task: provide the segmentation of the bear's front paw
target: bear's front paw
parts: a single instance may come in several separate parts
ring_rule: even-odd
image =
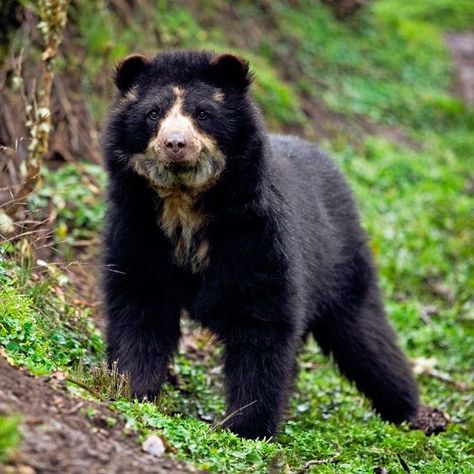
[[[133,387],[132,385],[132,399],[136,399],[140,401],[144,401],[155,402],[159,395],[159,390],[155,388],[145,387]]]
[[[270,438],[275,432],[275,427],[273,428],[268,427],[268,420],[263,419],[256,416],[253,418],[245,417],[241,414],[237,414],[230,417],[223,422],[221,426],[229,429],[234,433],[243,438],[253,439],[260,438]]]

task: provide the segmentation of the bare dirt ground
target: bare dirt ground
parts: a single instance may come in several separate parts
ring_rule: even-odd
[[[125,434],[123,419],[103,405],[74,398],[64,392],[59,381],[49,377],[36,378],[23,371],[9,366],[4,359],[0,356],[0,414],[18,414],[21,418],[21,445],[9,466],[0,466],[0,473],[30,474],[39,473],[86,474],[93,473],[120,474],[145,473],[179,473],[196,472],[193,468],[165,457],[157,458],[142,451],[133,434]]]
[[[463,33],[449,34],[446,38],[447,43],[455,62],[457,81],[457,92],[465,101],[469,105],[474,106],[474,32],[465,32]]]

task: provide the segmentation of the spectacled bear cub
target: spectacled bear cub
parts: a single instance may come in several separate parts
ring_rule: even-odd
[[[134,396],[151,399],[157,396],[180,338],[180,316],[183,310],[217,336],[224,346],[223,357],[227,396],[228,426],[233,432],[248,438],[273,436],[281,420],[294,379],[297,352],[308,335],[312,334],[326,355],[331,353],[341,372],[371,400],[376,411],[386,420],[397,423],[415,417],[419,395],[409,365],[384,314],[376,274],[364,231],[361,227],[351,191],[335,165],[316,145],[295,137],[269,134],[248,92],[251,80],[247,61],[232,55],[197,51],[172,51],[160,53],[152,59],[139,55],[129,56],[117,67],[115,81],[119,91],[110,112],[104,138],[104,151],[109,180],[104,284],[109,362],[117,361],[119,370],[130,375]]]

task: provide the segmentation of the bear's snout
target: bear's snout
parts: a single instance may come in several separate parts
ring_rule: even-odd
[[[184,133],[177,131],[167,135],[164,140],[164,148],[167,156],[170,160],[177,161],[185,161],[186,159],[187,144],[188,142],[187,138]]]

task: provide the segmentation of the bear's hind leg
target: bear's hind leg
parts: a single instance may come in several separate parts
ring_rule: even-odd
[[[355,383],[358,389],[371,400],[375,409],[385,420],[396,423],[412,419],[416,416],[418,401],[418,389],[408,362],[396,341],[396,337],[385,316],[377,287],[374,282],[360,304],[342,305],[319,318],[312,327],[313,334],[325,354],[332,354],[342,374]]]

